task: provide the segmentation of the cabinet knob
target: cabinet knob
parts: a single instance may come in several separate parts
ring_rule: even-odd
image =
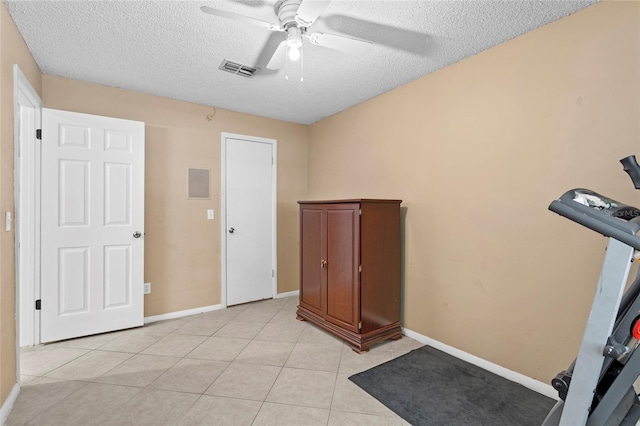
[[[326,267],[327,263],[327,261],[323,260],[321,260],[321,267],[324,268]]]

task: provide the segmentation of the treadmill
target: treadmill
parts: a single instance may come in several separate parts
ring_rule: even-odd
[[[577,357],[568,369],[559,373],[552,381],[552,385],[558,392],[560,399],[543,422],[543,426],[616,425],[636,425],[640,417],[640,401],[633,386],[640,373],[640,272],[625,293],[625,289],[635,251],[640,249],[640,209],[625,204],[587,189],[577,188],[566,192],[549,206],[550,210],[609,238],[606,252],[593,302]],[[633,155],[620,161],[636,186],[640,190],[640,166]]]

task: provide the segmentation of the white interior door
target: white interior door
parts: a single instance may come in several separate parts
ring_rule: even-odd
[[[226,301],[227,305],[232,305],[274,297],[275,271],[275,221],[275,140],[243,137],[236,135],[223,134],[224,187],[223,195],[225,207],[224,234],[225,243]]]
[[[41,210],[41,341],[46,342],[111,331],[143,325],[144,187],[144,123],[55,110],[43,109]]]

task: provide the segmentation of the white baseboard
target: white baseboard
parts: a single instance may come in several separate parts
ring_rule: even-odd
[[[226,307],[221,304],[217,304],[203,307],[174,312],[152,316],[144,317],[144,324],[146,324],[164,320],[175,319],[184,317],[213,311],[226,308]],[[299,290],[288,292],[276,294],[276,298],[290,297],[299,295]]]
[[[280,293],[276,295],[276,298],[283,298],[288,297],[299,296],[299,290],[295,290],[297,291],[284,292],[286,293]]]
[[[464,361],[477,366],[497,375],[526,387],[552,399],[558,400],[558,393],[550,384],[546,384],[537,380],[488,361],[466,352],[403,327],[403,332],[406,336],[437,349]]]
[[[11,391],[5,401],[0,408],[0,425],[4,425],[20,392],[20,387],[17,382],[13,387]]]
[[[144,317],[144,324],[171,319],[175,319],[184,317],[203,313],[210,312],[224,308],[221,304],[213,305],[197,308],[157,315],[154,316]]]

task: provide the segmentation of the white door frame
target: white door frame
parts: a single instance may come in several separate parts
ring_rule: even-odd
[[[14,151],[15,241],[16,317],[16,347],[18,382],[19,380],[20,346],[36,345],[40,343],[39,328],[39,315],[35,308],[35,300],[39,298],[39,241],[40,217],[39,213],[40,175],[40,145],[35,136],[35,128],[41,128],[41,119],[42,101],[18,66],[14,64],[13,68],[14,80]],[[34,111],[35,125],[31,133],[25,135],[20,130],[21,120],[19,97],[27,100]]]
[[[226,266],[227,262],[226,245],[227,220],[226,207],[226,138],[238,139],[255,142],[271,144],[273,157],[272,172],[272,231],[273,235],[272,244],[272,261],[274,273],[272,279],[272,297],[276,299],[277,293],[277,188],[277,140],[253,136],[242,135],[233,133],[221,132],[221,307],[227,307],[227,275]]]

